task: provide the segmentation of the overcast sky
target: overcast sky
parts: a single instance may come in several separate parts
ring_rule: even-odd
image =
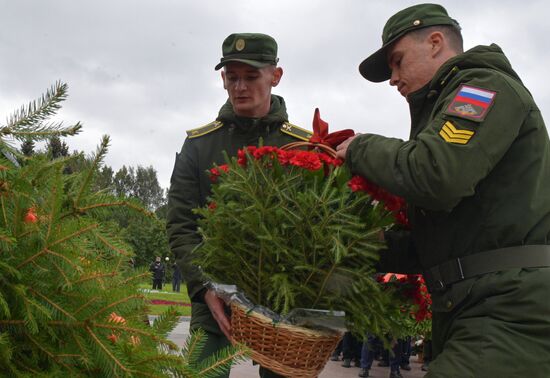
[[[319,107],[323,118],[329,123],[331,131],[347,128],[407,139],[409,126],[408,107],[397,91],[386,83],[376,84],[365,81],[358,72],[358,63],[381,45],[381,31],[387,18],[402,8],[417,3],[413,1],[353,0],[235,0],[231,1],[143,0],[103,0],[85,1],[63,0],[0,0],[0,126],[14,110],[38,97],[58,79],[69,84],[69,94],[59,118],[69,123],[81,121],[85,127],[81,135],[65,140],[71,148],[91,153],[104,133],[111,136],[111,149],[105,162],[116,170],[123,165],[153,166],[157,170],[161,186],[168,187],[176,151],[180,150],[187,130],[211,122],[226,99],[219,73],[213,67],[220,61],[222,39],[234,32],[262,32],[272,35],[279,43],[280,66],[284,69],[283,80],[273,92],[285,97],[291,122],[310,130],[314,107]],[[550,116],[550,93],[548,75],[550,68],[550,26],[548,20],[550,6],[545,0],[498,0],[478,1],[464,0],[440,2],[462,26],[466,49],[479,44],[497,43],[502,47],[548,120]]]

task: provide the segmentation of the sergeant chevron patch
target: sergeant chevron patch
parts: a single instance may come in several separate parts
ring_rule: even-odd
[[[439,133],[439,134],[445,141],[449,143],[462,144],[467,144],[471,138],[475,133],[474,131],[457,129],[449,120],[443,126]]]

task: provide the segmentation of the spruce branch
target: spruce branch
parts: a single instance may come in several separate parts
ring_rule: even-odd
[[[115,364],[121,368],[124,372],[129,373],[129,369],[128,369],[122,364],[120,360],[116,358],[108,348],[101,342],[97,336],[90,327],[86,325],[85,328],[87,332],[92,338],[97,345],[106,353]]]
[[[99,295],[91,298],[74,311],[74,315],[76,316],[79,313],[84,309],[88,307],[94,302],[100,299]]]
[[[93,233],[95,237],[99,240],[106,246],[112,250],[125,257],[129,257],[133,255],[132,253],[116,247],[100,234],[99,233],[94,231]]]
[[[45,295],[32,288],[29,288],[28,290],[45,301],[57,310],[62,313],[69,318],[76,321],[77,319],[60,305],[59,305]]]
[[[85,276],[77,280],[70,282],[69,283],[69,284],[74,285],[78,284],[92,280],[99,279],[107,277],[114,277],[118,275],[118,273],[113,271],[114,272],[102,273],[97,273],[87,276]]]
[[[138,275],[132,276],[126,279],[121,282],[121,285],[125,285],[133,281],[137,281],[144,277],[148,277],[152,274],[149,272],[145,272]]]
[[[113,302],[97,311],[97,312],[87,318],[87,321],[89,321],[93,319],[93,318],[97,318],[99,315],[112,308],[118,306],[118,305],[129,301],[133,299],[143,299],[143,295],[139,294],[134,294],[136,295],[131,295],[114,302]]]
[[[50,248],[54,246],[65,242],[69,240],[77,237],[91,230],[95,229],[99,227],[99,223],[94,223],[80,229],[75,232],[55,241],[49,243],[48,248]]]
[[[97,147],[96,152],[93,158],[91,166],[88,170],[76,197],[74,201],[74,207],[78,208],[81,198],[84,192],[88,190],[92,181],[94,175],[98,170],[101,163],[104,159],[107,153],[109,144],[109,136],[103,135],[102,139],[99,146]]]
[[[54,135],[65,136],[75,135],[80,131],[82,127],[80,123],[67,127],[63,127],[62,123],[54,123],[44,124],[43,122],[56,113],[61,108],[60,103],[66,99],[68,86],[64,83],[58,81],[38,99],[29,103],[26,107],[24,106],[9,117],[5,126],[0,129],[0,139],[5,135],[10,135],[20,140],[28,139],[30,137],[37,140],[45,139]]]

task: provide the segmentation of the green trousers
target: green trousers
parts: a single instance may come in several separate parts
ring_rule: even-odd
[[[468,287],[466,296],[458,303],[449,302],[449,307],[454,306],[450,312],[438,311],[433,313],[433,360],[430,364],[426,378],[510,378],[514,377],[545,378],[550,377],[550,268],[509,270],[485,275],[473,280]]]

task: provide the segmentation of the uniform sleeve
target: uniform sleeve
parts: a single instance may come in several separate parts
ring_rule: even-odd
[[[199,268],[192,263],[192,250],[200,243],[201,238],[197,231],[197,216],[191,211],[200,205],[200,187],[199,172],[197,160],[197,154],[191,142],[187,139],[181,151],[177,156],[171,179],[171,183],[168,195],[167,226],[167,231],[170,247],[182,272],[183,278],[187,284],[189,297],[193,298],[204,286],[204,278]]]
[[[346,160],[352,171],[404,198],[410,203],[432,210],[450,211],[464,198],[473,195],[479,182],[490,173],[517,137],[529,109],[527,105],[504,77],[496,75],[479,79],[463,77],[461,83],[473,88],[488,88],[487,91],[495,94],[490,105],[483,117],[478,119],[448,111],[456,102],[460,86],[436,104],[435,114],[414,140],[404,141],[372,134],[360,135],[353,141],[348,149]]]

